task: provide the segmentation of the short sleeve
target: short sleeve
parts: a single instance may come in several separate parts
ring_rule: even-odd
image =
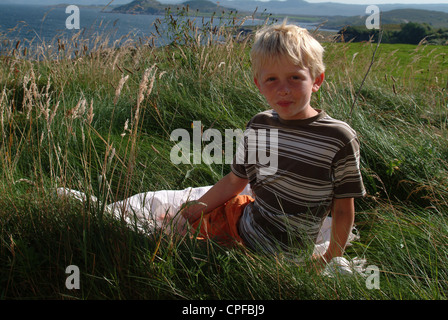
[[[231,171],[236,175],[241,178],[248,179],[247,168],[246,166],[248,162],[248,145],[247,136],[251,129],[251,126],[256,116],[255,115],[247,124],[242,138],[237,146],[237,149],[231,165]]]
[[[357,198],[365,196],[366,192],[364,186],[360,169],[360,148],[358,139],[355,137],[346,144],[346,145],[337,152],[333,160],[332,171],[333,171],[334,193],[334,198]]]
[[[241,178],[247,179],[246,164],[247,144],[247,140],[245,134],[238,144],[236,152],[231,165],[231,169],[233,173],[237,176]]]

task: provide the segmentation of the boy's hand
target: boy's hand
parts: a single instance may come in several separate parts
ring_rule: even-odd
[[[183,204],[180,210],[180,214],[191,224],[195,222],[198,218],[197,212],[206,208],[206,204],[198,201],[190,201]]]
[[[222,205],[233,197],[239,194],[246,186],[249,180],[240,178],[231,172],[220,180],[197,201],[188,202],[182,206],[181,212],[182,216],[192,223],[199,219],[202,215],[207,213]]]

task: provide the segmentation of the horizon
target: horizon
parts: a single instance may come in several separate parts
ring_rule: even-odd
[[[311,4],[326,3],[344,4],[355,5],[360,5],[403,4],[415,5],[422,4],[428,5],[429,4],[444,4],[448,5],[448,0],[431,0],[427,1],[421,0],[350,0],[303,0]],[[110,0],[13,0],[0,0],[0,4],[4,3],[9,4],[42,4],[66,4],[66,3],[86,5],[93,4],[104,5],[108,4]],[[121,5],[132,2],[134,0],[113,0],[109,5]],[[181,3],[187,0],[157,0],[162,3]],[[247,0],[245,1],[262,2],[271,2],[276,1],[283,2],[287,0]],[[226,0],[230,2],[239,0]]]

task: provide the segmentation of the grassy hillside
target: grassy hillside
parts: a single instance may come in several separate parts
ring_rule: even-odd
[[[327,111],[331,116],[349,122],[359,135],[362,153],[361,169],[369,196],[357,202],[356,226],[360,237],[346,251],[346,258],[360,257],[380,269],[380,289],[369,289],[363,276],[329,278],[315,272],[307,263],[299,264],[279,257],[265,256],[238,249],[223,249],[213,242],[199,243],[192,239],[167,236],[159,232],[147,236],[105,211],[105,205],[148,190],[179,189],[213,184],[230,170],[229,164],[172,164],[169,153],[176,142],[170,140],[171,131],[180,128],[191,130],[192,121],[201,121],[204,127],[221,130],[243,128],[252,115],[266,108],[266,103],[253,83],[248,54],[252,39],[234,35],[234,26],[222,26],[219,30],[197,29],[193,25],[177,23],[171,31],[183,35],[184,41],[158,48],[129,39],[122,47],[111,48],[100,36],[89,48],[79,35],[38,49],[38,60],[20,44],[5,49],[8,54],[0,57],[0,295],[4,299],[274,299],[446,299],[448,290],[448,110],[447,46],[381,45],[366,81],[360,86],[370,64],[375,43],[328,43],[318,35],[326,49],[326,82],[313,98],[312,104]],[[95,196],[101,201],[79,201],[57,196],[55,189],[64,186]],[[70,265],[78,265],[81,274],[80,289],[67,290],[65,269]],[[198,41],[198,34],[211,41]]]

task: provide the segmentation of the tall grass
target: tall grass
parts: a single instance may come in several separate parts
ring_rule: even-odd
[[[445,299],[447,290],[447,175],[448,171],[447,100],[446,47],[413,46],[413,68],[409,69],[409,56],[402,54],[403,47],[382,46],[378,57],[363,87],[351,118],[350,108],[370,61],[373,44],[344,44],[322,40],[326,48],[327,81],[313,100],[314,106],[323,109],[336,118],[347,121],[358,131],[362,147],[362,172],[369,196],[357,202],[357,227],[361,237],[347,249],[346,257],[361,257],[380,268],[380,289],[368,289],[362,276],[329,278],[315,273],[312,268],[275,257],[258,255],[242,249],[224,249],[213,243],[168,236],[160,232],[145,235],[108,214],[105,205],[145,191],[211,185],[230,170],[228,165],[210,164],[174,165],[170,160],[170,133],[177,128],[190,129],[193,121],[201,121],[204,128],[229,129],[243,128],[252,115],[266,108],[266,103],[253,85],[248,52],[253,38],[239,32],[238,21],[216,27],[201,26],[168,16],[156,26],[159,33],[170,32],[173,42],[161,47],[153,46],[154,38],[135,41],[131,38],[112,43],[106,38],[90,39],[89,44],[76,35],[70,39],[55,39],[52,46],[42,44],[34,53],[17,43],[0,60],[0,163],[0,278],[1,298],[117,299]],[[55,191],[59,186],[75,189],[98,198],[98,202],[81,202],[58,196]],[[80,267],[81,290],[67,290],[65,268],[72,263]]]

